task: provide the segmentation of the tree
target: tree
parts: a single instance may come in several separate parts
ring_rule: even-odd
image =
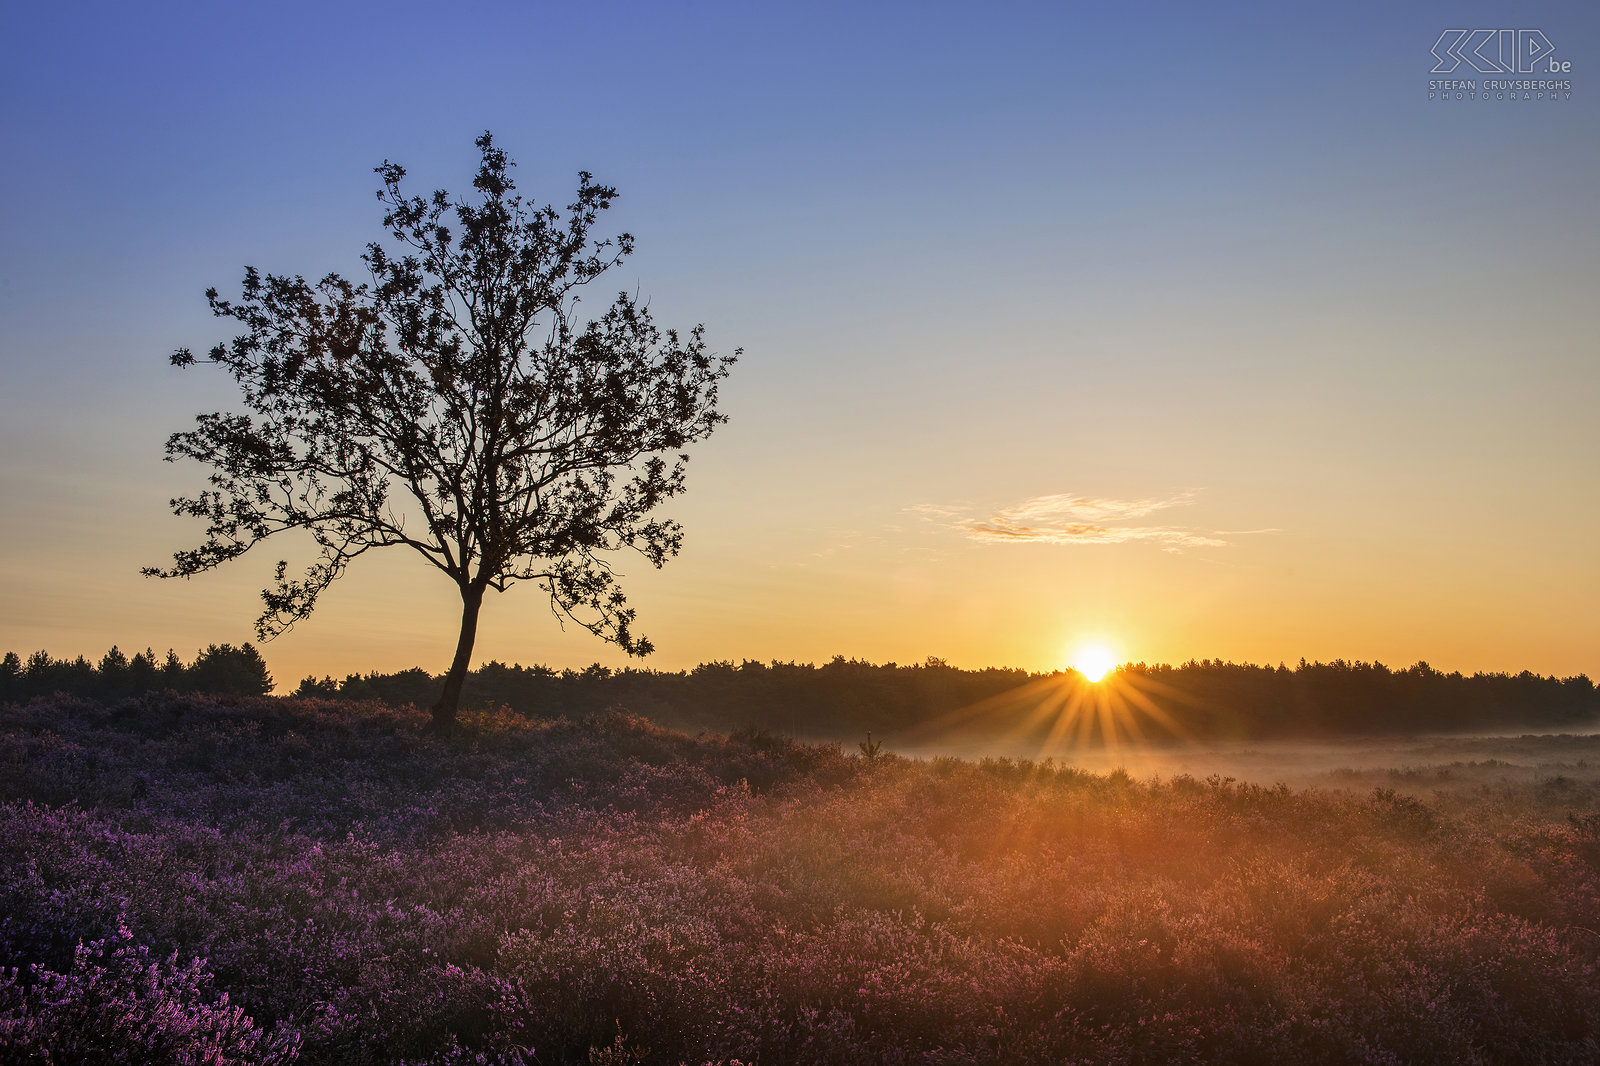
[[[334,273],[315,283],[246,269],[239,302],[206,292],[213,314],[241,322],[244,332],[200,361],[184,348],[170,358],[180,368],[205,360],[226,370],[239,384],[248,413],[206,414],[166,442],[167,459],[191,458],[211,466],[208,490],[171,502],[175,514],[207,520],[206,540],[148,575],[186,578],[215,568],[281,532],[308,532],[320,554],[297,579],[280,560],[256,627],[259,639],[270,640],[310,614],[319,596],[355,558],[372,549],[404,545],[455,581],[464,602],[458,644],[432,715],[441,729],[453,723],[485,593],[532,580],[547,594],[552,611],[637,656],[649,653],[610,561],[617,551],[631,548],[658,568],[681,548],[681,526],[651,513],[685,488],[686,448],[726,420],[717,409],[718,386],[737,357],[708,353],[702,325],[683,336],[654,326],[648,308],[622,292],[598,318],[578,324],[578,292],[632,252],[631,235],[591,240],[591,230],[618,193],[581,172],[576,197],[563,213],[516,194],[511,161],[484,133],[473,201],[402,196],[403,167],[387,161],[376,170],[393,252],[374,241],[362,257],[372,280],[357,285]]]
[[[248,696],[265,695],[271,692],[274,685],[265,662],[258,651],[248,642],[238,649],[229,644],[210,645],[198,654],[196,660],[188,670],[188,687],[195,691],[216,695],[241,695]]]

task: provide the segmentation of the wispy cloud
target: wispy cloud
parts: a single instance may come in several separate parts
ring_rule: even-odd
[[[903,508],[903,512],[921,515],[930,520],[950,519],[959,518],[970,513],[972,507],[963,505],[951,506],[928,504],[918,504]]]
[[[1016,541],[1070,544],[1112,544],[1136,541],[1153,541],[1176,546],[1199,547],[1221,547],[1227,545],[1227,541],[1174,527],[1110,527],[1086,523],[1069,523],[1057,525],[1024,525],[997,519],[977,520],[962,523],[962,527],[975,539],[1008,542]]]
[[[1005,543],[1101,544],[1150,542],[1162,545],[1165,551],[1180,551],[1184,548],[1229,546],[1224,531],[1200,531],[1176,525],[1117,525],[1194,501],[1197,493],[1189,491],[1162,498],[1123,499],[1087,496],[1069,493],[1038,496],[985,516],[974,515],[972,507],[923,504],[906,509],[929,520],[958,528],[972,539]],[[1261,530],[1237,532],[1272,532]]]
[[[1090,497],[1072,494],[1058,494],[1035,497],[1015,507],[999,512],[998,516],[1016,522],[1074,520],[1085,523],[1119,521],[1142,517],[1157,511],[1192,501],[1195,495],[1192,490],[1167,498],[1128,500]]]

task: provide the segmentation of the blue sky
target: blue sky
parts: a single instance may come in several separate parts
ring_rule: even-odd
[[[387,158],[406,164],[416,190],[466,187],[485,127],[516,157],[524,191],[564,203],[581,168],[623,192],[613,221],[640,241],[613,284],[647,295],[664,323],[706,322],[715,346],[748,350],[724,396],[733,422],[701,450],[681,506],[690,548],[660,575],[640,563],[633,594],[665,667],[713,658],[865,656],[1047,666],[1068,642],[1095,634],[1140,659],[1354,657],[1496,669],[1586,670],[1598,637],[1595,284],[1600,281],[1600,20],[1592,5],[706,5],[12,5],[1,18],[4,167],[0,172],[0,354],[4,367],[0,596],[15,606],[0,644],[65,652],[245,639],[268,558],[198,583],[146,583],[136,571],[196,537],[161,505],[202,475],[160,463],[160,441],[198,411],[228,405],[222,381],[166,368],[166,352],[223,339],[200,294],[235,287],[245,264],[288,273],[354,272],[379,219],[372,168]],[[452,633],[448,587],[397,561],[345,579],[311,625],[270,649],[283,674],[440,664]],[[1164,552],[1155,543],[991,545],[917,507],[993,513],[1064,492],[1104,500],[1168,499],[1185,529],[1262,530],[1218,548]],[[1451,27],[1540,27],[1573,69],[1570,101],[1429,102],[1430,46]],[[532,592],[512,593],[485,620],[485,655],[579,664],[612,654],[585,635],[560,634]]]

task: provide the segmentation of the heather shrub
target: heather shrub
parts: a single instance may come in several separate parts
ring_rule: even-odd
[[[0,709],[0,959],[6,1056],[37,1062],[45,1035],[60,1032],[75,1061],[155,1061],[353,1063],[1446,1063],[1600,1062],[1600,814],[1581,767],[1529,773],[1517,784],[1487,760],[1436,773],[1340,775],[1349,788],[1296,790],[1222,778],[1157,781],[1026,760],[864,758],[763,734],[683,736],[620,711],[539,720],[493,710],[466,716],[455,736],[429,735],[424,714],[317,698],[213,700],[181,694],[111,703],[62,699]]]
[[[269,1032],[257,1027],[240,1006],[230,1005],[227,992],[212,993],[212,978],[198,959],[180,967],[177,952],[165,959],[152,959],[146,947],[134,944],[132,933],[123,926],[113,937],[78,946],[71,969],[61,974],[34,964],[23,978],[16,969],[0,972],[0,1049],[6,1062],[69,1063],[88,1065],[133,1063],[161,1066],[270,1066],[297,1061],[300,1036],[291,1030]]]

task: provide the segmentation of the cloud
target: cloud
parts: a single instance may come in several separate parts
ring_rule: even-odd
[[[1041,521],[1071,519],[1086,523],[1128,520],[1141,517],[1166,508],[1190,502],[1195,496],[1193,490],[1163,499],[1125,500],[1089,497],[1071,494],[1059,494],[1035,497],[1017,506],[1000,512],[998,516],[1013,521]]]
[[[903,512],[918,514],[931,520],[957,518],[968,514],[972,508],[965,506],[946,506],[930,504],[918,504],[903,508]]]
[[[973,516],[971,507],[924,504],[905,509],[934,522],[960,529],[971,539],[1003,543],[1101,544],[1149,542],[1161,545],[1165,551],[1176,552],[1186,548],[1229,546],[1223,531],[1198,531],[1175,525],[1116,525],[1193,501],[1197,493],[1189,491],[1167,497],[1130,500],[1086,496],[1068,493],[1037,496],[984,517]]]
[[[1032,542],[1070,544],[1113,544],[1140,541],[1153,541],[1180,547],[1227,547],[1227,541],[1175,527],[1111,527],[1087,523],[1034,526],[1020,524],[997,517],[986,520],[975,520],[962,523],[961,527],[974,539],[1007,542]]]

